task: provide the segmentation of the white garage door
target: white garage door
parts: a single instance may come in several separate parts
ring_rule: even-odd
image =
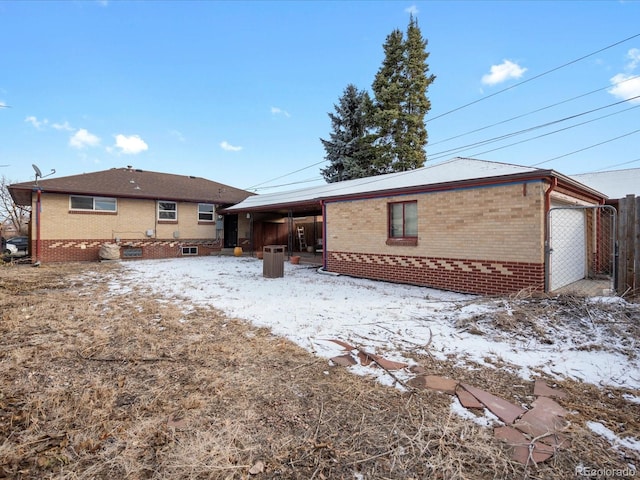
[[[553,204],[550,213],[550,245],[551,249],[550,260],[551,265],[550,274],[550,290],[552,291],[582,279],[586,277],[586,226],[584,209],[572,209]]]

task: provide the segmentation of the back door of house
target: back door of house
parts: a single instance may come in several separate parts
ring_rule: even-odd
[[[586,233],[585,210],[581,208],[564,207],[560,204],[554,204],[549,212],[550,240],[550,277],[549,290],[553,291],[586,277]]]
[[[238,238],[238,215],[224,215],[224,248],[232,248],[237,246]]]

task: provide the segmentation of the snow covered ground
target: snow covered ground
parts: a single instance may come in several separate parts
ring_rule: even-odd
[[[488,324],[476,321],[496,313],[509,316],[512,308],[509,299],[491,299],[419,287],[322,274],[314,268],[286,263],[284,278],[264,279],[262,261],[248,257],[200,257],[162,260],[123,262],[124,276],[112,280],[111,290],[115,294],[126,293],[133,284],[168,298],[183,298],[186,304],[208,305],[224,311],[227,315],[247,320],[256,325],[271,328],[274,334],[284,336],[319,356],[329,358],[344,353],[339,345],[326,340],[338,339],[393,360],[411,362],[408,352],[429,353],[439,359],[453,359],[465,365],[479,364],[495,369],[494,363],[506,364],[526,380],[532,379],[536,370],[557,378],[568,377],[595,384],[640,389],[640,347],[638,339],[612,336],[603,326],[587,318],[563,323],[546,324],[541,320],[547,339],[542,341],[536,335],[501,332]],[[354,365],[353,372],[375,375],[377,370]],[[625,302],[616,298],[600,298],[589,302]],[[379,381],[390,380],[382,372]],[[639,400],[637,396],[629,395],[632,402]],[[398,372],[399,378],[409,373]]]

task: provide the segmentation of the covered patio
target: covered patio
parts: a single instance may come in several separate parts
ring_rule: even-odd
[[[288,205],[268,206],[246,206],[240,209],[233,207],[224,210],[220,213],[231,213],[246,217],[249,222],[249,245],[245,250],[252,255],[263,250],[263,246],[274,245],[284,245],[286,249],[286,254],[288,258],[294,255],[300,256],[302,263],[322,265],[324,228],[321,202],[308,202],[292,203]]]

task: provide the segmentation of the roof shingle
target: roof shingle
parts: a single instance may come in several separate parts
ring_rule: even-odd
[[[254,194],[240,189],[199,177],[153,172],[126,167],[51,179],[41,180],[37,183],[43,192],[125,198],[157,199],[228,205],[235,204]],[[31,193],[35,186],[35,182],[24,182],[8,186],[11,194],[17,204],[24,205],[31,205]]]

